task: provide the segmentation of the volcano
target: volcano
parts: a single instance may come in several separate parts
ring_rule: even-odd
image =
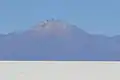
[[[96,35],[90,34],[81,29],[76,26],[60,20],[48,20],[40,22],[38,25],[37,25],[31,28],[30,29],[20,33],[11,33],[6,35],[2,34],[0,36],[0,60],[29,60],[27,61],[34,60],[76,60],[81,60],[90,61],[90,60],[97,61],[95,60],[102,61],[115,61],[120,60],[120,36],[109,37],[102,35]]]

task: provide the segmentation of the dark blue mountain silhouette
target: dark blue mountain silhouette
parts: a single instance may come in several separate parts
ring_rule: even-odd
[[[10,33],[6,35],[2,34],[0,36],[0,60],[42,60],[75,60],[94,61],[119,61],[120,59],[120,36],[109,37],[102,35],[93,35],[86,32],[79,28],[74,25],[68,24],[70,23],[63,22],[59,20],[48,20],[43,22],[32,28],[21,33]]]

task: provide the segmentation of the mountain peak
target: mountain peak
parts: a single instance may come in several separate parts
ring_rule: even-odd
[[[68,27],[68,23],[66,23],[60,20],[56,20],[52,19],[51,20],[47,20],[40,22],[37,26],[33,27],[33,31],[34,30],[38,31],[42,29],[46,29],[50,30],[53,29],[51,30],[59,28],[60,29],[64,29]]]
[[[87,34],[88,35],[84,30],[80,29],[76,26],[61,20],[60,20],[50,19],[52,20],[48,20],[42,21],[37,25],[33,27],[31,27],[33,28],[27,31],[28,34],[37,35],[43,35],[41,36],[46,35],[52,35],[61,36],[65,36],[77,34],[86,35]]]
[[[59,20],[52,19],[50,20],[41,21],[38,25],[35,26],[31,29],[29,30],[36,33],[36,32],[39,33],[43,33],[47,34],[45,33],[50,34],[62,34],[67,33],[71,31],[71,27],[72,25],[66,22]]]

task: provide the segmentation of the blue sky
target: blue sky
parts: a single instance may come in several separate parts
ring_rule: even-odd
[[[120,5],[119,6],[120,0],[0,0],[0,32],[3,33],[10,32],[16,30],[24,30],[35,25],[41,21],[47,19],[54,18],[63,20],[73,24],[75,24],[86,31],[92,33],[99,33],[107,35],[111,35],[120,34],[120,9],[119,11]]]

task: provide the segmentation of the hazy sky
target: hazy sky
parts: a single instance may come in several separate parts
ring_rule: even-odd
[[[75,24],[81,28],[89,32],[96,33],[100,33],[108,35],[120,34],[120,9],[119,11],[120,5],[120,0],[0,0],[0,32],[9,32],[15,30],[23,30],[28,28],[38,23],[43,20],[53,18],[60,19],[66,21],[70,23]]]

